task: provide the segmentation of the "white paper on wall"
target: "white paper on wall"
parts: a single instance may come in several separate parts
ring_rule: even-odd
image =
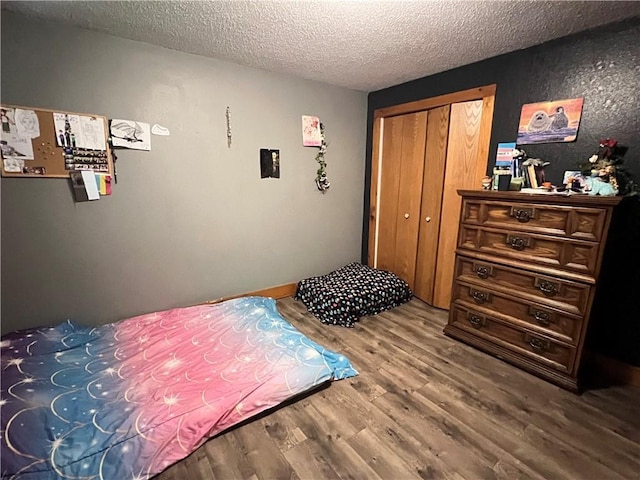
[[[84,184],[88,198],[88,200],[99,200],[100,196],[99,191],[97,186],[94,172],[90,170],[83,170],[81,173]]]
[[[170,131],[169,129],[158,124],[154,124],[151,129],[151,133],[155,135],[162,136],[168,136],[170,135]]]
[[[1,141],[0,146],[3,159],[28,160],[34,160],[31,137],[22,136],[19,132],[15,117],[16,111],[12,108],[1,108],[1,113],[2,129],[0,139]],[[15,168],[15,162],[9,162],[9,168]],[[8,171],[6,168],[7,163],[5,163],[5,170]]]
[[[22,172],[25,165],[24,160],[15,158],[6,158],[2,161],[4,161],[4,168],[5,172],[18,173]]]
[[[0,146],[3,158],[6,159],[13,158],[23,160],[33,160],[34,158],[32,141],[31,138],[21,137],[17,133],[5,134],[3,133],[2,138],[2,142]]]
[[[151,139],[150,124],[136,121],[119,119],[111,119],[110,130],[113,147],[123,147],[133,149],[151,151]]]
[[[82,144],[76,145],[81,148],[106,151],[106,142],[105,127],[103,119],[101,118],[89,116],[79,116],[79,127],[81,132]]]
[[[31,110],[20,109],[16,108],[15,111],[15,122],[17,131],[19,136],[32,139],[40,136],[39,121],[35,111]]]
[[[101,118],[95,117],[61,113],[53,113],[57,145],[63,147],[74,147],[85,149],[106,151],[106,140],[104,122]]]

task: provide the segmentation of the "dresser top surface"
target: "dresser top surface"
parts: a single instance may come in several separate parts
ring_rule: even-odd
[[[508,201],[514,201],[527,203],[560,204],[582,206],[593,206],[612,207],[618,204],[622,200],[623,196],[598,196],[583,194],[547,193],[525,193],[513,191],[477,190],[457,190],[458,194],[465,198],[476,198],[485,200]]]

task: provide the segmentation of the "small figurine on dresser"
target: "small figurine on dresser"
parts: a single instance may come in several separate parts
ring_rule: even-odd
[[[538,158],[534,158],[528,157],[523,163],[523,167],[525,170],[525,176],[526,176],[528,185],[532,188],[538,188],[542,186],[546,183],[546,179],[545,175],[544,168],[551,163]]]
[[[567,171],[563,180],[563,186],[556,189],[557,192],[578,193],[584,193],[586,185],[586,180],[583,175],[579,172],[575,171]]]
[[[585,184],[584,191],[590,195],[613,196],[620,194],[624,195],[637,194],[637,185],[626,172],[622,166],[623,156],[626,152],[628,148],[619,146],[617,141],[613,139],[608,138],[600,141],[597,152],[589,158],[588,163],[579,165],[585,176]]]
[[[619,190],[617,181],[615,175],[615,168],[611,166],[607,166],[597,171],[596,174],[586,178],[585,181],[586,185],[585,190],[589,195],[614,196],[618,194]]]

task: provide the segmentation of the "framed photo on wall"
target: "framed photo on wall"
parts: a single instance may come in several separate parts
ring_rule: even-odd
[[[576,140],[582,112],[583,98],[561,100],[526,104],[522,106],[517,139],[517,145],[544,143],[571,142]]]

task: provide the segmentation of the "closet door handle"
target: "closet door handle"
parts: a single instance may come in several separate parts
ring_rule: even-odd
[[[409,213],[405,213],[404,216],[405,219],[408,219],[410,217]]]

